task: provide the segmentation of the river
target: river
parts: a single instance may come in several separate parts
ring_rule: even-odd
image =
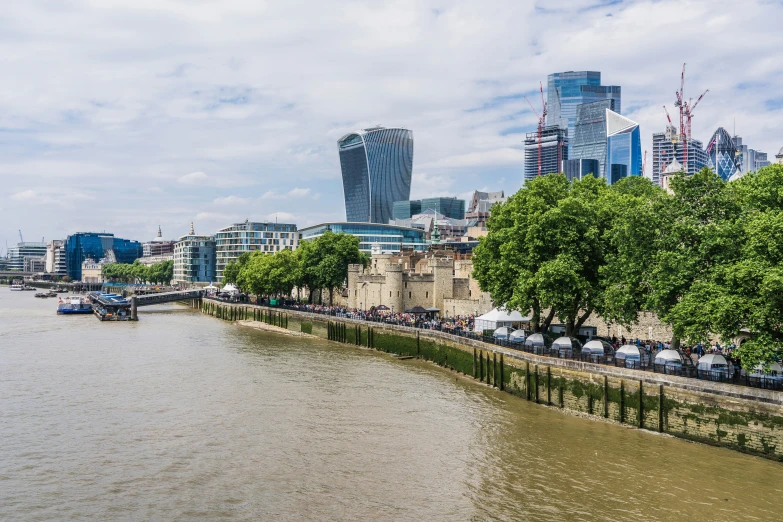
[[[779,520],[783,507],[783,464],[730,451],[580,418],[532,404],[419,361],[398,361],[384,354],[320,340],[289,337],[233,325],[173,304],[141,309],[139,323],[101,323],[92,316],[56,317],[56,301],[0,288],[0,520],[10,520],[564,520]]]

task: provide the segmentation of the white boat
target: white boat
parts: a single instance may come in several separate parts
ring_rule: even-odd
[[[10,290],[13,291],[23,291],[26,289],[24,284],[22,283],[12,283],[10,286]]]

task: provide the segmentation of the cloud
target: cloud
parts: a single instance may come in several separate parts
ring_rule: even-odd
[[[178,181],[183,184],[192,185],[201,184],[209,178],[204,172],[199,171],[184,175],[178,178]]]
[[[230,196],[217,198],[213,200],[213,204],[221,206],[236,206],[245,205],[251,201],[250,198],[246,198],[232,195]]]
[[[18,192],[10,196],[12,200],[23,201],[27,201],[35,199],[37,197],[37,193],[32,190],[27,190]]]
[[[491,7],[470,0],[432,0],[360,3],[346,11],[318,1],[256,3],[234,0],[186,6],[179,0],[156,0],[154,12],[117,1],[107,6],[81,1],[64,10],[51,10],[45,2],[16,2],[2,13],[3,44],[14,51],[0,55],[5,77],[14,79],[0,93],[0,182],[11,196],[33,190],[37,195],[26,200],[8,197],[0,227],[0,242],[13,241],[20,226],[32,236],[65,235],[78,229],[104,228],[127,237],[145,239],[158,224],[173,235],[186,233],[193,216],[235,204],[216,202],[229,193],[271,211],[294,213],[302,221],[344,218],[343,193],[336,141],[348,132],[378,124],[411,128],[415,136],[413,195],[460,194],[482,185],[511,194],[522,185],[523,132],[535,130],[536,118],[523,96],[537,105],[538,84],[551,72],[574,70],[601,70],[603,84],[622,86],[622,113],[640,123],[644,148],[651,152],[651,134],[664,129],[663,103],[671,107],[683,60],[687,62],[686,97],[711,89],[694,115],[693,136],[706,141],[719,125],[736,131],[750,147],[772,154],[782,146],[783,38],[779,25],[783,12],[780,2],[766,0],[694,2],[672,0],[574,1],[494,0]],[[91,212],[41,212],[42,200],[63,206],[70,191],[90,197]],[[236,216],[197,225],[199,232],[246,216]],[[36,185],[19,186],[20,180],[36,180]]]

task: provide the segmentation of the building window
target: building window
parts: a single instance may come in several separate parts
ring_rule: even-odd
[[[389,295],[390,299],[392,297],[392,293],[390,290]]]
[[[425,298],[428,298],[428,292],[429,291],[425,292]]]
[[[413,297],[412,296],[411,294],[413,293],[409,292],[409,298]]]

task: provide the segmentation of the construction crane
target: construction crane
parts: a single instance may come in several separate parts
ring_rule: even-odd
[[[21,230],[19,229],[18,229],[20,240],[20,242],[24,242]]]
[[[525,96],[526,100],[530,106],[533,112],[538,118],[537,137],[538,135],[538,176],[542,176],[542,136],[544,127],[546,122],[547,110],[547,104],[544,98],[542,84],[540,81],[540,91],[542,106],[542,112],[539,114],[533,106],[529,99]]]
[[[679,131],[676,140],[682,142],[683,146],[683,162],[686,172],[688,168],[688,151],[691,138],[691,127],[693,111],[709,90],[707,90],[697,99],[695,103],[692,103],[692,98],[685,102],[684,91],[684,84],[686,63],[683,63],[679,90],[675,92],[676,99],[674,106],[679,109]],[[667,117],[671,125],[671,120],[667,112]]]

